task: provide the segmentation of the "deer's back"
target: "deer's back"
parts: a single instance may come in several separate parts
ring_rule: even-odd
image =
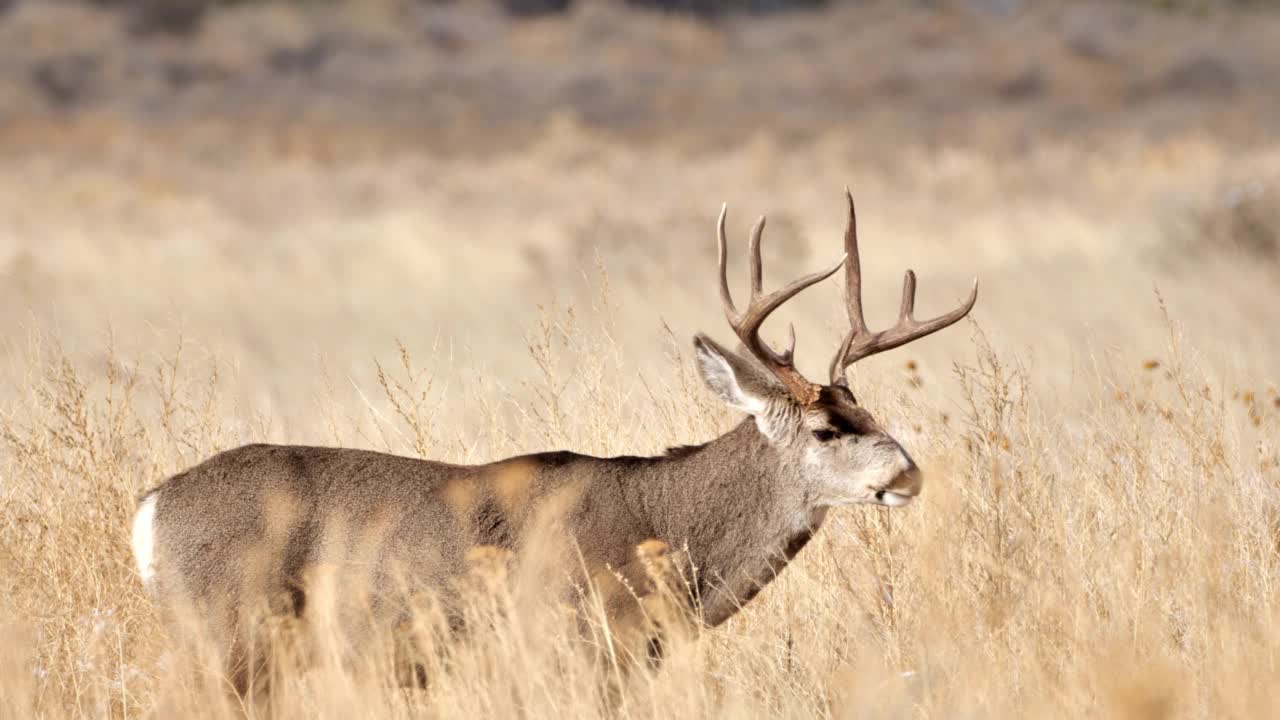
[[[158,593],[207,603],[248,588],[273,593],[304,587],[317,567],[339,572],[343,587],[362,583],[374,589],[403,583],[444,588],[448,579],[464,569],[467,550],[480,544],[516,549],[527,525],[558,488],[566,490],[560,504],[569,526],[587,548],[622,548],[620,557],[599,557],[600,562],[627,561],[630,549],[651,530],[635,525],[614,489],[606,461],[570,453],[545,453],[479,466],[461,466],[352,449],[250,444],[220,454],[163,482],[144,497],[139,522],[150,522],[152,575],[143,567],[143,575]],[[604,542],[604,535],[627,534],[626,542]],[[139,527],[135,524],[135,550],[139,544]]]
[[[144,497],[143,504],[151,503],[152,581],[160,594],[179,593],[199,602],[256,585],[268,593],[300,585],[306,573],[320,565],[369,576],[363,579],[374,582],[394,564],[412,569],[414,575],[427,580],[456,569],[462,554],[463,517],[448,504],[447,489],[468,484],[474,469],[359,450],[275,445],[249,445],[222,453],[163,482]]]

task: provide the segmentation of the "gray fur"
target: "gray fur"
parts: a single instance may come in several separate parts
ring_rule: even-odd
[[[153,589],[162,599],[191,601],[229,643],[248,588],[267,597],[288,596],[304,615],[309,574],[319,563],[336,560],[368,581],[375,607],[398,573],[407,574],[414,585],[444,590],[464,569],[468,548],[489,545],[518,551],[544,501],[555,496],[567,498],[563,521],[589,568],[622,567],[633,561],[637,544],[655,538],[687,551],[697,572],[701,619],[709,627],[724,622],[771,580],[819,528],[830,506],[881,500],[885,491],[907,499],[919,493],[920,477],[910,459],[843,387],[827,386],[814,404],[800,405],[747,361],[700,335],[695,342],[699,366],[710,388],[731,404],[754,414],[722,437],[660,456],[597,458],[569,452],[539,453],[479,466],[460,466],[352,449],[252,444],[222,453],[157,485],[146,497],[155,497]],[[814,431],[840,432],[836,439],[818,440]]]

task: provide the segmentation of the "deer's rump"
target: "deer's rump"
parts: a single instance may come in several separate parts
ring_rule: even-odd
[[[377,602],[395,580],[397,587],[440,586],[447,577],[459,571],[468,544],[501,541],[500,537],[477,537],[465,523],[477,498],[463,498],[474,474],[473,469],[364,451],[288,446],[251,445],[222,453],[164,482],[144,496],[138,522],[149,521],[150,528],[135,527],[135,547],[144,579],[161,598],[205,607],[223,604],[239,611],[251,598],[277,602],[283,597],[301,605],[303,588],[325,580],[346,596],[362,591]],[[149,544],[148,563],[138,550]]]

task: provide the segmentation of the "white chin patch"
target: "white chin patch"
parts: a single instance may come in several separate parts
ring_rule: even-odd
[[[912,496],[886,491],[878,498],[881,505],[889,507],[899,507],[907,505],[913,500]]]

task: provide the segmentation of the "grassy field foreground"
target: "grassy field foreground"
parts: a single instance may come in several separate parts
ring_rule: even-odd
[[[128,548],[129,519],[140,490],[222,448],[263,440],[352,445],[465,462],[560,446],[598,454],[647,452],[708,439],[736,421],[702,390],[690,364],[688,337],[698,328],[726,338],[714,293],[712,220],[726,198],[738,241],[755,212],[770,211],[766,283],[825,262],[837,252],[842,185],[850,183],[861,202],[870,322],[889,318],[904,265],[921,273],[920,315],[948,305],[974,273],[984,281],[973,321],[858,368],[853,385],[929,474],[922,501],[905,510],[842,509],[783,575],[727,626],[674,643],[664,666],[624,678],[585,649],[555,606],[516,576],[487,590],[493,628],[439,657],[429,691],[392,691],[380,677],[325,666],[289,677],[271,700],[282,717],[1226,717],[1270,718],[1280,709],[1276,586],[1280,581],[1280,417],[1274,256],[1266,233],[1277,155],[1265,146],[1246,154],[1199,137],[1091,148],[1051,145],[1012,158],[961,147],[879,152],[838,134],[788,146],[765,139],[711,153],[629,147],[559,124],[527,150],[471,160],[405,154],[341,160],[292,147],[263,161],[251,137],[221,160],[252,172],[254,184],[207,171],[198,141],[129,136],[7,152],[0,203],[7,227],[4,410],[0,425],[0,714],[9,717],[232,717],[238,711],[215,682],[186,668],[137,579]],[[839,333],[838,287],[833,283],[795,303],[801,367],[817,376]],[[734,275],[745,283],[740,245]]]

